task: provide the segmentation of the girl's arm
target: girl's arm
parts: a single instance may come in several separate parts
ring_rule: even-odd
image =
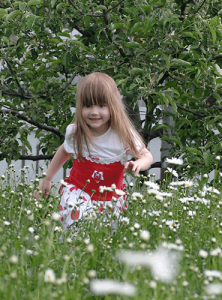
[[[135,159],[135,161],[128,161],[125,165],[125,172],[132,171],[133,171],[135,176],[137,176],[141,170],[142,171],[143,171],[149,168],[153,161],[153,157],[151,153],[145,148],[142,151],[141,156],[139,159]]]
[[[44,179],[40,184],[39,186],[39,190],[44,192],[44,197],[46,198],[49,194],[49,192],[51,188],[51,182],[54,176],[69,158],[72,154],[66,152],[64,148],[64,144],[62,144],[57,151],[54,156],[46,172],[46,175]],[[34,196],[35,196],[37,201],[39,200],[40,192],[38,191],[34,191]]]

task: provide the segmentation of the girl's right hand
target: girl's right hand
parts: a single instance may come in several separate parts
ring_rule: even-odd
[[[40,184],[37,191],[36,189],[33,194],[37,201],[39,201],[40,195],[40,193],[45,193],[42,195],[46,198],[48,197],[50,189],[51,189],[51,180],[49,180],[46,178],[44,178],[44,179]]]

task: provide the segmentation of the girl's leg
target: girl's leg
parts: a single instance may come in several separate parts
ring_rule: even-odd
[[[85,213],[92,209],[92,206],[90,196],[86,193],[80,189],[73,185],[69,184],[69,185],[63,188],[61,199],[60,203],[59,212],[61,216],[61,220],[64,230],[69,229],[76,223],[80,220],[84,218]]]

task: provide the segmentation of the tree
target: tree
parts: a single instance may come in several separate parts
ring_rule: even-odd
[[[213,163],[216,155],[222,155],[220,103],[221,87],[222,80],[219,68],[222,64],[221,44],[222,30],[221,20],[222,6],[221,1],[195,1],[139,0],[101,1],[71,0],[35,0],[10,2],[6,0],[0,6],[1,60],[2,64],[0,89],[2,94],[0,111],[1,115],[0,159],[40,159],[51,158],[58,146],[63,142],[65,129],[73,118],[70,107],[75,105],[76,85],[71,84],[77,75],[83,76],[94,71],[106,72],[113,77],[131,109],[136,109],[138,99],[142,98],[147,106],[147,114],[141,132],[147,143],[153,138],[158,136],[172,144],[171,153],[176,157],[183,155],[186,164],[192,167],[188,170],[191,175],[198,169],[202,172],[208,172],[214,168]],[[168,125],[159,123],[165,112],[160,108],[164,105],[172,106],[175,112],[173,116],[175,127],[170,137],[165,133]],[[32,150],[27,137],[33,129],[40,142],[41,155],[37,156],[21,155],[21,148]],[[79,33],[70,38],[74,30]],[[22,143],[21,147],[17,141],[18,137]],[[161,162],[155,165],[161,166]]]

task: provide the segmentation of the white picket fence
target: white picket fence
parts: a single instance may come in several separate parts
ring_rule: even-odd
[[[36,174],[40,175],[47,170],[47,166],[50,162],[50,160],[31,161],[29,160],[23,161],[25,160],[20,160],[16,161],[12,161],[11,164],[13,164],[18,175],[22,175],[21,170],[25,166],[29,166],[29,177],[30,181],[35,179],[36,178]],[[154,138],[156,139],[152,140],[148,146],[154,158],[154,162],[156,162],[160,161],[160,154],[161,142],[159,138]],[[29,141],[31,145],[33,150],[32,153],[28,153],[28,154],[37,155],[38,139],[36,138],[35,137],[33,132],[29,137]],[[55,184],[61,180],[61,179],[69,175],[70,170],[69,169],[65,170],[62,168],[56,175],[53,180]],[[0,175],[4,174],[7,168],[8,168],[8,163],[7,165],[6,160],[2,160],[4,161],[0,161]],[[150,174],[156,174],[156,179],[160,178],[160,168],[150,169]],[[145,112],[146,108],[144,106],[140,106],[140,114],[142,120],[145,116]]]

